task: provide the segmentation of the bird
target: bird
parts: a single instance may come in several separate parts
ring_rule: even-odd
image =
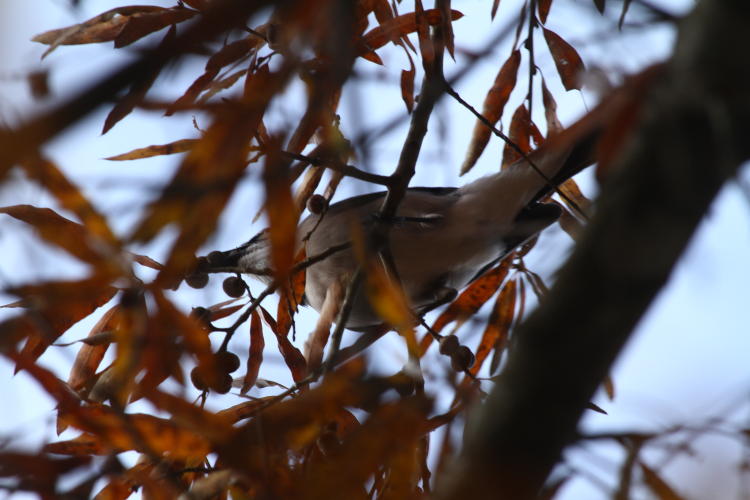
[[[320,213],[311,213],[298,225],[296,245],[309,257],[340,246],[340,250],[307,267],[303,302],[321,313],[329,288],[354,275],[360,264],[353,249],[345,244],[352,240],[351,227],[356,223],[366,235],[378,223],[389,223],[389,248],[395,270],[410,305],[417,316],[455,297],[456,293],[494,264],[557,220],[562,211],[557,205],[540,201],[560,183],[590,164],[591,139],[566,147],[564,143],[540,148],[501,170],[458,187],[411,187],[407,189],[394,217],[387,221],[378,220],[378,215],[387,193],[383,191],[351,197],[330,205]],[[206,272],[227,272],[251,275],[268,284],[273,281],[270,241],[267,230],[263,230],[242,245],[227,251],[215,251],[208,255]],[[356,332],[381,327],[385,321],[374,311],[365,292],[360,289],[355,294],[345,327]]]

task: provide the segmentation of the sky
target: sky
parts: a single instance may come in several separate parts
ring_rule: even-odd
[[[676,268],[669,283],[649,309],[611,373],[617,390],[614,402],[599,393],[594,401],[609,413],[605,416],[589,412],[582,427],[590,432],[618,430],[660,430],[688,422],[695,424],[714,417],[748,421],[750,378],[747,355],[750,350],[748,294],[750,231],[750,172],[745,167],[739,181],[728,184],[717,199]],[[111,45],[63,47],[40,62],[44,47],[28,41],[35,33],[76,23],[120,3],[114,1],[82,2],[79,11],[71,11],[64,0],[29,0],[0,4],[0,120],[11,125],[23,121],[71,94],[81,83],[100,76],[129,57],[127,53],[114,54]],[[99,134],[107,110],[103,108],[52,142],[46,150],[94,201],[121,235],[136,222],[145,193],[154,196],[180,160],[176,156],[122,163],[101,160],[134,148],[197,136],[190,119],[136,112],[103,136]],[[618,76],[667,57],[675,34],[669,29],[637,30],[615,37],[614,21],[602,27],[586,2],[555,0],[547,27],[565,36],[578,48],[588,68],[598,67]],[[475,170],[461,179],[457,174],[475,120],[454,102],[443,102],[436,111],[412,185],[459,185],[497,169],[502,146],[492,141]],[[666,475],[684,488],[688,498],[740,498],[736,468],[744,453],[736,441],[722,436],[695,436],[698,454],[693,460],[671,459]],[[80,276],[84,268],[58,251],[43,246],[22,224],[0,216],[0,289],[27,282]],[[23,373],[13,376],[11,364],[0,359],[0,399],[10,411],[0,412],[0,436],[30,447],[52,437],[49,426],[55,420],[51,401]],[[342,101],[342,129],[353,137],[402,111],[399,89],[392,79],[408,63],[400,52],[391,50],[382,53],[386,69],[364,62],[358,69],[370,78],[359,93],[345,92]],[[458,49],[468,51],[477,49],[518,11],[518,0],[503,0],[496,21],[490,23],[488,1],[454,0],[453,6],[467,16],[454,24]],[[205,244],[205,250],[230,248],[250,238],[263,224],[243,225],[258,209],[262,196],[256,188],[250,185],[237,190],[214,237]],[[561,121],[567,125],[597,102],[595,92],[565,92],[558,83],[552,61],[539,56],[538,64],[558,102]],[[527,262],[550,281],[572,246],[569,237],[554,227],[546,232]],[[617,447],[598,444],[571,455],[572,463],[611,484],[620,457]],[[456,89],[477,107],[492,82],[497,66],[508,56],[509,46],[501,43],[487,62],[479,65]],[[405,124],[395,127],[360,161],[362,166],[382,174],[391,172],[405,133]],[[0,206],[24,203],[54,207],[54,201],[42,190],[19,177],[0,187]],[[38,67],[51,69],[53,97],[42,102],[32,100],[21,75]],[[185,307],[212,304],[224,299],[217,279],[205,290],[180,289],[174,297]],[[202,69],[193,61],[155,88],[157,96],[178,95]],[[390,364],[404,356],[398,340],[387,339],[375,345],[372,363]],[[64,378],[77,348],[54,348],[42,361]],[[592,480],[579,480],[562,491],[562,499],[605,497]],[[278,127],[291,124],[298,101],[291,89],[290,99],[277,107]],[[74,327],[60,340],[71,341],[85,336],[96,316]],[[346,180],[338,198],[365,192],[369,187],[355,180]],[[657,3],[674,12],[685,12],[693,3],[688,0],[664,0]],[[279,356],[271,356],[260,375],[271,378],[282,367]],[[143,250],[159,260],[167,247],[165,239]],[[597,191],[589,172],[577,178],[588,195]],[[315,318],[314,311],[305,311],[297,328],[303,333]],[[650,464],[661,464],[667,454],[656,452],[647,455]],[[616,21],[618,3],[609,2],[607,16]],[[515,94],[505,113],[509,116],[521,97]],[[16,312],[0,308],[0,320]],[[0,294],[3,303],[13,298]]]

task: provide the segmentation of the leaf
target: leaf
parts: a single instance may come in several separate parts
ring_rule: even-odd
[[[414,63],[409,55],[410,69],[408,70],[402,70],[400,84],[402,98],[406,106],[408,114],[412,112],[415,104],[414,95],[414,85],[416,73]]]
[[[241,390],[241,394],[247,393],[256,382],[261,364],[263,360],[263,352],[265,344],[260,316],[257,311],[253,311],[251,315],[250,332],[250,338],[249,355],[248,355],[246,372]]]
[[[59,215],[54,211],[48,208],[40,208],[29,205],[17,205],[6,207],[0,207],[0,212],[27,223],[34,227],[44,240],[57,246],[83,261],[96,265],[107,257],[99,254],[99,248],[93,245],[92,238],[83,226]]]
[[[418,36],[420,52],[422,59],[422,64],[426,71],[432,64],[435,58],[435,48],[429,34],[429,23],[425,15],[421,0],[415,0],[415,15],[416,29]],[[442,21],[442,13],[441,15],[441,23]]]
[[[532,148],[530,138],[534,137],[537,144],[541,143],[543,139],[535,124],[531,120],[528,110],[522,102],[515,111],[511,120],[508,137],[515,148],[508,143],[505,144],[503,151],[502,168],[505,168],[522,158],[521,154],[515,149],[517,148],[525,154],[531,153]]]
[[[390,41],[396,43],[404,36],[417,31],[417,17],[416,13],[409,13],[394,18],[379,25],[371,30],[363,36],[359,45],[359,50],[360,56],[373,51],[383,46]],[[442,15],[438,9],[429,9],[424,12],[425,22],[430,25],[435,25],[442,22]],[[462,13],[456,10],[451,10],[451,20],[457,20],[463,17]]]
[[[102,130],[102,134],[106,133],[117,123],[132,112],[135,107],[140,104],[148,91],[156,80],[163,66],[154,66],[156,67],[144,70],[140,78],[133,80],[127,93],[118,99],[116,103],[105,119]],[[159,49],[164,50],[172,45],[176,38],[176,29],[173,25],[168,31],[162,40]]]
[[[585,67],[579,55],[575,49],[558,35],[550,30],[543,28],[543,33],[548,46],[563,84],[566,90],[581,89],[581,81],[580,76],[585,71]]]
[[[275,396],[265,397],[243,402],[220,411],[216,414],[234,423],[254,416],[260,411],[258,410],[267,406],[275,400]]]
[[[514,318],[516,298],[516,287],[517,281],[513,278],[503,287],[496,301],[481,340],[475,352],[475,362],[469,370],[472,375],[476,375],[479,371],[483,363],[494,348],[496,355],[503,351],[507,341],[511,325]]]
[[[682,500],[683,497],[678,494],[671,486],[652,469],[642,462],[639,463],[644,478],[644,482],[655,495],[661,500]]]
[[[514,50],[509,57],[503,64],[496,76],[493,84],[486,96],[483,105],[482,116],[494,125],[498,122],[511,93],[516,84],[521,55],[519,50]],[[462,176],[473,167],[485,148],[492,132],[485,124],[478,120],[475,125],[470,144],[460,172]]]
[[[614,383],[612,378],[609,374],[603,381],[603,385],[605,392],[610,400],[613,401],[615,397],[615,388]]]
[[[305,359],[301,352],[292,344],[286,336],[277,334],[277,326],[275,321],[265,308],[260,307],[264,319],[269,325],[276,336],[278,347],[283,358],[292,375],[294,381],[298,382],[303,379],[307,374],[307,364]]]
[[[35,285],[29,285],[8,289],[7,293],[22,297],[29,310],[27,314],[32,321],[34,328],[23,349],[21,355],[31,360],[35,360],[45,352],[47,348],[72,326],[95,311],[99,307],[107,303],[117,293],[117,289],[109,285],[109,278],[94,277],[77,281],[51,282]]]
[[[542,78],[542,93],[543,103],[547,128],[547,136],[561,132],[563,127],[558,118],[557,113],[557,105],[553,96],[547,88],[544,78]]]
[[[198,13],[192,10],[180,7],[133,15],[128,21],[114,40],[114,44],[115,48],[122,48],[152,33],[160,30],[170,25],[182,22],[191,18]]]
[[[276,280],[285,286],[294,260],[298,214],[289,208],[294,206],[291,191],[291,185],[289,177],[289,163],[279,153],[279,144],[271,145],[267,153],[263,173],[266,196],[264,208],[268,218],[268,235],[271,245],[271,263]]]
[[[546,23],[547,18],[549,13],[552,2],[552,0],[539,0],[537,5],[540,21],[541,19],[542,24]]]
[[[500,0],[493,0],[493,4],[491,10],[491,20],[494,20],[496,14],[500,3]]]
[[[604,12],[606,4],[606,0],[593,0],[595,6],[600,13],[600,14],[604,14]]]
[[[184,139],[161,145],[153,145],[132,150],[126,153],[105,158],[110,161],[122,161],[146,158],[164,155],[168,155],[190,151],[198,141],[197,139]]]
[[[302,302],[305,290],[306,280],[306,274],[305,270],[300,270],[293,274],[288,287],[283,288],[280,297],[277,309],[277,330],[280,335],[288,336],[288,333],[293,323],[293,316],[297,311],[299,306]],[[298,254],[295,260],[295,264],[305,260],[304,247]]]
[[[92,386],[96,372],[111,342],[111,341],[98,342],[94,344],[87,343],[84,338],[84,344],[79,350],[69,374],[67,383],[74,390],[79,392]],[[110,332],[117,329],[119,305],[115,305],[107,311],[104,314],[89,332],[88,339],[95,338],[105,332]]]
[[[454,36],[451,18],[450,0],[446,0],[438,4],[442,15],[442,34],[446,49],[451,57],[455,60],[454,49]]]
[[[487,272],[477,279],[470,285],[441,313],[432,326],[433,331],[440,332],[448,324],[454,321],[462,321],[476,313],[486,301],[494,295],[507,275],[509,267],[509,262],[504,260],[498,266]],[[419,351],[424,354],[434,338],[429,333],[422,338]]]

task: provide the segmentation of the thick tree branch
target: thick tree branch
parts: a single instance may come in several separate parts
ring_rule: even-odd
[[[745,43],[744,31],[750,20],[750,4],[743,0],[703,1],[682,25],[675,54],[645,103],[641,124],[601,192],[596,214],[572,256],[561,272],[549,297],[518,331],[507,364],[471,433],[454,475],[441,488],[441,498],[500,498],[516,500],[535,497],[567,445],[575,439],[577,425],[584,409],[647,308],[670,277],[671,271],[719,190],[750,152],[747,137],[750,115],[750,60],[732,54]]]

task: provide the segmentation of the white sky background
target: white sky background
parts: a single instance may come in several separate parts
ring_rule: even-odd
[[[750,241],[750,187],[743,191],[734,182],[723,191],[677,268],[670,283],[650,309],[613,371],[618,397],[612,403],[601,395],[594,401],[610,413],[607,417],[590,412],[585,421],[587,430],[660,430],[677,423],[700,423],[705,416],[748,418],[747,394],[750,387],[748,282],[750,269],[747,258]],[[161,144],[196,135],[187,114],[168,118],[136,111],[103,136],[99,133],[108,109],[100,110],[53,142],[45,149],[106,215],[119,234],[128,234],[143,205],[145,191],[154,195],[180,161],[177,156],[122,163],[105,162],[101,158],[152,144]],[[39,103],[32,101],[20,76],[38,66],[44,47],[27,41],[36,33],[77,23],[125,1],[83,1],[79,11],[71,11],[64,0],[30,0],[0,3],[0,120],[14,125],[76,90],[79,84],[101,78],[128,56],[110,45],[61,47],[40,64],[52,70],[53,99]],[[590,9],[589,1],[554,0],[547,26],[577,46],[586,64],[617,72],[630,72],[667,56],[674,37],[669,29],[651,29],[620,37]],[[475,170],[464,179],[456,177],[475,121],[469,113],[447,98],[436,110],[412,185],[457,185],[497,169],[502,145],[494,138]],[[24,225],[0,215],[0,288],[32,281],[80,277],[84,268],[58,251],[44,247]],[[0,358],[0,440],[10,438],[14,444],[33,445],[52,438],[53,403],[24,373],[12,377],[13,367]],[[692,461],[676,460],[668,475],[688,498],[738,498],[737,468],[742,452],[736,441],[716,438],[698,440],[699,455]],[[403,110],[397,79],[400,70],[409,66],[400,50],[380,50],[386,69],[364,62],[357,67],[366,75],[388,75],[384,84],[370,83],[359,94],[345,93],[342,102],[342,128],[350,136],[381,123]],[[502,0],[497,20],[489,22],[490,1],[454,0],[453,6],[467,15],[455,23],[457,49],[478,49],[518,12],[518,0]],[[245,241],[263,226],[237,225],[250,219],[262,201],[260,192],[248,183],[235,194],[215,238],[205,245],[206,250],[230,248]],[[537,62],[558,102],[560,118],[567,125],[596,102],[594,94],[564,93],[540,36],[537,41]],[[528,258],[529,266],[549,277],[562,262],[571,244],[567,236],[553,227]],[[474,107],[479,107],[500,63],[509,55],[508,41],[456,88]],[[359,164],[382,173],[391,173],[406,131],[403,124],[378,143]],[[24,203],[54,207],[54,202],[42,189],[18,179],[0,186],[0,206]],[[574,464],[616,482],[617,447],[598,447],[576,454]],[[208,305],[225,299],[215,276],[208,288],[196,291],[183,286],[174,296],[183,306]],[[172,78],[160,77],[156,95],[177,97],[203,68],[189,63]],[[405,351],[396,338],[380,341],[372,350],[375,361],[397,371]],[[51,348],[41,361],[65,379],[78,346],[69,349]],[[275,349],[275,341],[268,339],[261,377],[289,379]],[[603,491],[582,480],[568,486],[561,498],[605,498]],[[373,189],[357,180],[344,180],[337,199]],[[298,110],[293,99],[279,106],[279,123],[292,124]],[[60,339],[70,341],[84,336],[93,322],[89,318]],[[664,0],[657,2],[677,13],[692,6],[691,0]],[[308,311],[298,323],[299,346],[316,314]],[[144,250],[153,257],[162,258],[166,239]],[[519,91],[507,106],[505,116],[509,118],[523,94]],[[607,15],[614,20],[619,13],[619,2],[609,2]],[[593,30],[605,40],[581,44]],[[589,175],[584,174],[580,181],[589,194],[593,190]],[[463,332],[465,343],[474,348],[478,339]],[[232,405],[223,398],[214,400],[215,408]],[[660,464],[659,454],[646,455],[652,465]],[[525,52],[519,78],[526,81]],[[233,349],[241,355],[247,351],[233,340]],[[0,320],[17,312],[2,308]],[[541,96],[537,90],[535,109],[541,111]],[[13,299],[0,294],[3,304]],[[401,11],[412,10],[407,1]]]

